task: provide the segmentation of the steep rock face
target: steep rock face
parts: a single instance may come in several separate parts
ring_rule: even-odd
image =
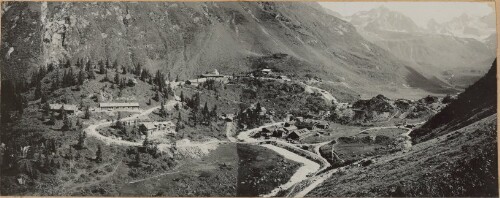
[[[374,88],[369,91],[388,87],[399,88],[408,81],[407,76],[419,76],[423,81],[427,80],[405,67],[403,63],[384,50],[363,39],[352,25],[325,12],[324,8],[315,3],[243,2],[227,2],[223,3],[207,2],[191,3],[157,2],[140,3],[124,2],[117,3],[103,2],[84,3],[62,2],[51,2],[47,3],[24,3],[30,6],[38,8],[40,31],[34,33],[39,40],[43,40],[38,54],[29,54],[39,59],[40,65],[70,59],[73,63],[79,58],[91,58],[94,63],[99,60],[117,60],[118,64],[130,67],[139,63],[152,70],[161,70],[179,74],[181,78],[188,78],[216,68],[223,73],[231,73],[250,70],[256,66],[255,62],[274,54],[287,54],[289,66],[281,66],[281,70],[295,72],[299,74],[310,73],[336,81],[345,81],[358,87],[369,85]],[[14,18],[18,10],[11,9],[2,17],[9,19]],[[16,28],[10,29],[2,25],[7,35],[11,35]],[[441,87],[438,83],[427,84],[422,88]],[[25,37],[6,39],[17,41]],[[3,54],[7,53],[2,45]],[[11,65],[9,60],[3,60]],[[418,84],[413,87],[422,86]]]
[[[497,91],[496,76],[497,63],[495,59],[491,68],[486,75],[459,95],[457,99],[446,107],[440,112],[433,117],[418,129],[413,131],[410,135],[413,141],[417,143],[428,140],[441,135],[445,134],[463,127],[489,116],[497,113],[497,96],[496,89]]]
[[[40,56],[42,52],[41,45],[40,10],[40,3],[17,2],[13,4],[2,3],[2,20],[1,29],[2,27],[0,55],[1,72],[2,79],[8,78],[22,80],[26,73],[31,68],[38,66],[42,59]]]

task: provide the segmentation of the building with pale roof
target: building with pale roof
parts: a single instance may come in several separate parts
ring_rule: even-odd
[[[101,110],[138,110],[140,106],[139,103],[100,103],[99,106]]]
[[[63,107],[64,107],[64,111],[66,111],[68,113],[75,113],[77,109],[77,107],[76,105],[62,104],[49,104],[50,111],[59,112],[62,108]]]

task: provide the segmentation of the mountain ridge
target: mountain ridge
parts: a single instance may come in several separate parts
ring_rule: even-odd
[[[470,85],[486,73],[488,67],[495,57],[495,49],[491,45],[492,41],[479,41],[473,38],[462,38],[447,34],[441,34],[418,27],[411,18],[401,13],[383,7],[379,7],[368,11],[359,12],[346,19],[351,22],[356,26],[360,33],[364,38],[385,49],[420,73],[429,79],[434,79],[456,89],[463,89]],[[429,29],[438,28],[442,25],[431,19]],[[466,71],[466,69],[480,71],[476,72]],[[491,35],[492,38],[496,36]]]
[[[406,68],[404,63],[389,53],[361,37],[352,25],[325,12],[325,9],[316,3],[296,3],[266,2],[196,3],[151,2],[147,3],[115,3],[103,2],[95,3],[52,2],[48,3],[33,3],[26,5],[37,8],[30,10],[41,17],[37,24],[43,27],[33,34],[22,39],[29,41],[38,41],[43,50],[30,54],[38,59],[28,65],[41,61],[45,64],[62,62],[68,58],[72,63],[79,59],[91,58],[94,63],[101,60],[117,61],[119,65],[131,67],[139,63],[149,70],[160,70],[178,74],[182,80],[216,69],[225,73],[246,72],[252,70],[255,61],[276,54],[286,54],[299,61],[291,61],[296,66],[277,68],[291,73],[290,67],[301,76],[308,73],[336,81],[344,81],[356,88],[358,92],[377,92],[384,89],[389,85],[395,90],[421,88],[425,90],[433,90],[443,85],[435,82],[423,86],[417,85],[412,88],[405,88],[408,76],[422,76]],[[4,45],[1,50],[2,54],[6,54],[12,46],[14,50],[10,59],[2,59],[3,65],[11,65],[17,52],[17,45]],[[24,28],[11,21],[2,26],[7,35],[12,35]],[[3,17],[15,18],[17,3],[12,6]],[[21,43],[18,38],[9,37],[3,39]],[[22,62],[15,65],[27,65]]]

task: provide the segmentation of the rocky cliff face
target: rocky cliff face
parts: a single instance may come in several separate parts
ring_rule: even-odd
[[[8,78],[22,80],[29,68],[35,68],[44,60],[41,56],[42,52],[41,43],[41,37],[40,8],[39,3],[18,2],[13,4],[7,3],[2,3],[2,29],[0,54],[1,52],[0,60],[2,75],[1,74],[2,79]]]
[[[206,71],[217,69],[223,73],[231,73],[250,70],[259,67],[260,60],[276,54],[285,54],[287,58],[278,60],[287,64],[277,64],[280,70],[293,72],[300,75],[309,73],[336,81],[342,81],[360,87],[369,85],[372,90],[390,87],[399,88],[408,83],[409,77],[426,79],[412,70],[407,69],[404,64],[382,49],[363,39],[352,25],[329,14],[322,7],[315,3],[245,2],[227,2],[223,3],[207,2],[192,3],[160,2],[137,3],[129,2],[104,2],[82,3],[78,2],[20,3],[16,2],[6,5],[12,7],[4,13],[2,28],[3,35],[2,56],[8,54],[10,47],[15,47],[9,58],[2,58],[4,70],[21,68],[25,70],[33,66],[57,62],[68,59],[75,63],[78,58],[90,58],[94,63],[100,60],[117,61],[119,65],[130,67],[139,63],[153,71],[158,69],[180,75],[181,78],[192,77]],[[427,88],[441,85],[432,83],[423,85],[416,84],[415,87]],[[13,20],[29,12],[32,21],[27,21],[22,18]],[[25,42],[31,45],[28,52],[19,47],[26,47]],[[21,57],[21,53],[25,53],[31,61]]]

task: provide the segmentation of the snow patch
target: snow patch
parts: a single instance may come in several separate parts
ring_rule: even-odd
[[[14,51],[14,48],[12,47],[10,47],[6,55],[6,59],[9,59],[10,58],[10,54]]]

